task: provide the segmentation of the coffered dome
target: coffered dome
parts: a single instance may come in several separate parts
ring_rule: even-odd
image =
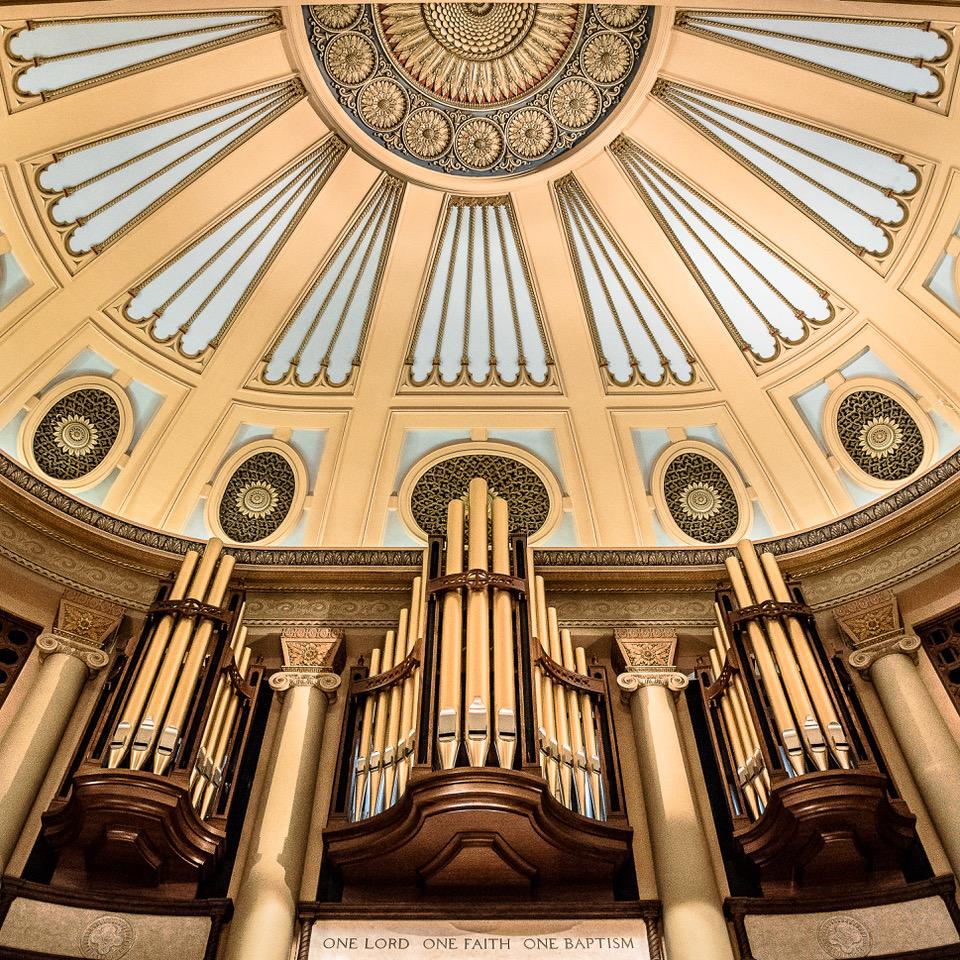
[[[219,535],[251,547],[416,546],[438,521],[428,492],[482,457],[523,489],[537,486],[537,513],[524,528],[538,547],[721,547],[738,538],[853,529],[873,510],[898,508],[949,471],[960,439],[960,310],[956,7],[903,3],[796,3],[787,13],[756,0],[710,10],[629,4],[277,4],[271,7],[138,5],[129,0],[4,7],[0,51],[0,446],[7,475],[24,470],[106,514],[185,536]]]

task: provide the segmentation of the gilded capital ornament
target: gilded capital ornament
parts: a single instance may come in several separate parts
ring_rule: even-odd
[[[834,612],[836,622],[850,645],[856,649],[892,638],[899,638],[902,633],[901,621],[896,597],[892,591],[884,590],[856,600],[837,608]]]
[[[907,655],[915,664],[918,659],[918,651],[922,643],[917,636],[902,635],[884,639],[877,642],[860,647],[851,654],[848,661],[864,678],[869,679],[869,670],[877,661],[886,656],[896,654]]]
[[[36,641],[40,663],[53,654],[63,654],[77,658],[85,664],[91,677],[109,663],[109,655],[104,649],[115,633],[123,617],[123,608],[114,603],[73,590],[68,590],[62,595],[52,630],[44,633]]]
[[[643,670],[649,667],[672,667],[677,643],[676,631],[669,627],[655,626],[619,627],[614,629],[614,640],[624,665],[630,670],[638,669]]]

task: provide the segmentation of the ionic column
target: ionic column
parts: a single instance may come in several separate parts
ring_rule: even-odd
[[[296,628],[281,635],[285,664],[283,670],[270,676],[269,685],[281,695],[282,704],[274,751],[267,773],[265,785],[230,928],[226,957],[230,960],[288,960],[292,946],[301,883],[327,709],[342,679],[331,669],[342,642],[342,632],[325,628]]]
[[[61,599],[55,624],[52,630],[41,635],[36,642],[40,663],[35,679],[0,742],[0,875],[5,871],[50,765],[60,745],[86,682],[108,663],[109,657],[103,646],[111,638],[122,618],[122,607],[69,590]]]
[[[734,960],[707,841],[687,773],[680,738],[674,697],[688,685],[688,679],[672,665],[676,644],[675,633],[657,628],[616,631],[616,641],[628,669],[616,679],[631,710],[642,786],[659,895],[662,903],[665,946],[671,960]]]
[[[856,648],[849,658],[850,664],[872,683],[942,843],[954,873],[960,877],[960,750],[917,667],[920,639],[903,634],[896,599],[891,592],[885,591],[839,609],[835,615],[838,623]]]

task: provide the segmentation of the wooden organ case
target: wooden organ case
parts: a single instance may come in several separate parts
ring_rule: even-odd
[[[414,581],[410,604],[369,662],[353,668],[332,805],[325,837],[321,898],[351,904],[378,902],[562,902],[587,907],[636,897],[631,852],[632,832],[626,821],[604,668],[588,665],[584,651],[573,647],[569,632],[559,628],[555,609],[547,607],[543,579],[533,571],[532,553],[523,536],[510,536],[507,502],[489,495],[485,479],[472,480],[467,498],[449,503],[445,537],[430,537],[422,575]]]
[[[915,950],[903,945],[893,953],[871,947],[870,932],[859,911],[875,911],[869,919],[875,938],[895,943],[911,909],[928,910],[926,937],[945,935],[954,942],[960,922],[952,876],[933,878],[915,831],[915,818],[896,792],[843,663],[826,649],[798,585],[788,585],[772,553],[758,553],[749,541],[742,541],[725,562],[730,585],[717,591],[712,647],[698,665],[696,690],[708,731],[700,751],[718,776],[713,804],[720,835],[731,839],[737,853],[725,857],[734,895],[725,902],[743,958],[762,960],[786,955],[873,956],[946,960],[960,955],[957,943]],[[790,914],[790,927],[777,921]],[[795,942],[784,941],[786,930]]]
[[[246,796],[236,790],[240,765],[246,749],[262,668],[253,666],[243,623],[244,601],[242,593],[230,587],[234,563],[219,540],[211,540],[202,553],[188,551],[174,581],[153,605],[143,630],[117,659],[61,789],[43,816],[45,844],[57,854],[52,880],[55,886],[95,891],[132,890],[147,896],[189,901],[200,893],[223,859],[233,802],[245,808]]]

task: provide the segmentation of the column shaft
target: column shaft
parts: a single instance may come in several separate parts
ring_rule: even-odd
[[[664,685],[640,685],[630,700],[655,870],[663,912],[665,945],[671,960],[734,960],[708,846],[687,774],[678,731],[676,710],[672,694]]]
[[[869,668],[870,677],[952,866],[954,873],[960,876],[960,751],[912,659],[904,653],[895,652],[879,657]]]
[[[291,949],[318,768],[323,729],[328,700],[326,693],[312,685],[292,686],[285,692],[273,761],[269,770],[260,812],[250,846],[245,874],[237,896],[235,916],[231,924],[227,953],[228,960],[287,960]]]
[[[78,699],[88,677],[88,666],[79,657],[64,653],[53,653],[44,659],[31,688],[0,742],[0,874],[5,870],[51,763],[61,742]]]

